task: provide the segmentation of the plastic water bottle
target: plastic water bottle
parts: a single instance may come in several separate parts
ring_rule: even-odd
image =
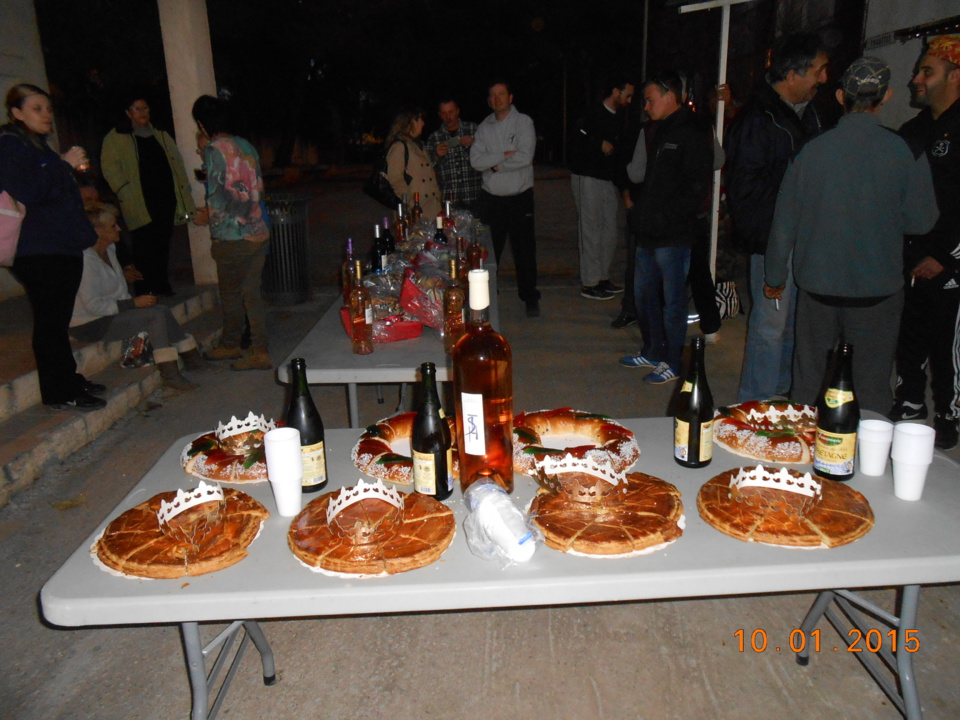
[[[512,501],[504,488],[493,479],[483,478],[471,484],[463,495],[470,514],[464,523],[469,545],[474,554],[489,560],[498,557],[514,562],[525,562],[531,559],[536,549],[536,535],[527,527],[523,514]]]

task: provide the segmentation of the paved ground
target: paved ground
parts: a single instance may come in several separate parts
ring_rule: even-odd
[[[788,654],[739,652],[733,632],[740,628],[788,632],[802,617],[813,595],[801,594],[512,610],[267,622],[263,625],[277,655],[280,684],[263,688],[254,653],[246,657],[220,717],[242,720],[265,718],[451,718],[495,720],[530,716],[572,719],[739,718],[774,716],[781,720],[897,718],[898,714],[849,653],[823,653],[801,669]],[[25,720],[186,718],[190,705],[178,631],[174,626],[62,629],[45,625],[38,610],[38,592],[45,581],[177,436],[214,427],[218,420],[253,409],[277,417],[284,407],[284,392],[271,373],[225,373],[201,379],[201,390],[178,396],[158,395],[0,510],[0,639],[6,671],[0,676],[1,717]],[[617,367],[617,356],[636,350],[637,330],[613,331],[608,326],[616,305],[579,298],[573,211],[568,181],[557,177],[537,182],[538,224],[544,296],[542,318],[529,321],[514,293],[508,259],[501,276],[501,325],[515,352],[516,410],[571,405],[621,416],[666,415],[674,387],[642,387],[638,371]],[[276,362],[285,357],[334,297],[333,279],[346,236],[360,238],[380,213],[354,183],[327,183],[306,188],[311,197],[312,275],[317,292],[307,305],[270,309],[271,352]],[[922,651],[915,661],[927,719],[960,718],[956,657],[960,626],[960,589],[955,585],[923,589],[921,600]],[[725,324],[722,343],[707,349],[708,373],[717,403],[734,401],[745,323],[740,319]],[[347,427],[345,390],[321,386],[314,395],[328,427]],[[361,418],[366,423],[391,413],[397,392],[388,385],[386,405],[377,405],[374,388],[360,386]],[[891,593],[877,592],[876,602],[888,605]],[[836,639],[833,631],[824,625],[824,638]]]

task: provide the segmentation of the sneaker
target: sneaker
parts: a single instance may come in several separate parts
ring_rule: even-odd
[[[611,321],[610,326],[614,329],[623,329],[638,322],[638,317],[621,313],[618,317]]]
[[[82,383],[81,383],[81,391],[93,395],[102,395],[106,393],[107,389],[106,385],[86,380]]]
[[[643,378],[643,382],[650,384],[664,384],[678,379],[678,374],[665,362],[661,362],[654,370]]]
[[[615,294],[624,293],[624,288],[613,283],[608,280],[603,280],[596,286],[610,293]]]
[[[51,403],[47,406],[61,410],[69,410],[73,409],[85,412],[89,412],[101,409],[107,407],[107,402],[103,399],[94,396],[88,393],[81,391],[76,397],[63,403]]]
[[[639,351],[636,355],[621,357],[619,362],[622,366],[631,368],[650,367],[657,367],[659,363],[651,360],[643,356]]]
[[[935,438],[935,447],[942,450],[950,450],[957,446],[960,435],[960,419],[956,418],[950,417],[943,413],[937,413],[934,418]]]
[[[581,287],[581,296],[588,299],[602,301],[614,299],[614,294],[599,285],[590,287],[584,286]]]
[[[540,309],[538,301],[535,300],[526,302],[526,316],[531,318],[540,316]]]
[[[901,400],[896,402],[892,408],[888,413],[887,417],[890,421],[895,422],[925,419],[928,417],[928,410],[924,404],[917,404]]]
[[[713,333],[704,334],[704,343],[708,345],[717,344],[720,342],[721,334],[719,330]]]

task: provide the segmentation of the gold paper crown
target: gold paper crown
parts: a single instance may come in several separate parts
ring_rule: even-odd
[[[162,526],[168,523],[170,519],[192,507],[209,502],[222,502],[224,498],[223,491],[219,485],[209,485],[201,480],[195,490],[186,492],[182,489],[178,489],[175,497],[171,502],[161,501],[160,509],[157,513],[158,519]]]
[[[626,483],[626,478],[624,473],[614,470],[608,457],[599,462],[589,454],[582,458],[574,457],[571,453],[567,453],[561,457],[554,455],[547,455],[535,462],[536,469],[547,475],[555,475],[569,473],[584,473],[603,480],[614,486]]]
[[[795,421],[805,417],[816,419],[816,412],[814,408],[809,406],[801,406],[802,410],[797,410],[793,404],[787,404],[785,409],[781,410],[771,405],[765,412],[757,412],[756,408],[752,408],[747,415],[747,421],[769,420],[773,423],[777,423],[783,417],[790,421]]]
[[[236,416],[232,416],[231,421],[225,425],[219,422],[216,432],[216,436],[219,441],[223,441],[227,438],[257,430],[264,432],[274,429],[276,426],[273,420],[267,421],[263,415],[255,416],[251,410],[245,419],[239,420]]]
[[[730,486],[736,486],[738,490],[748,487],[758,487],[783,490],[803,495],[816,499],[820,497],[822,490],[821,484],[808,473],[804,473],[800,478],[794,476],[785,468],[781,468],[776,472],[770,472],[760,464],[754,469],[740,468],[735,476],[731,477]]]
[[[387,487],[378,479],[373,483],[368,483],[359,478],[357,485],[351,488],[342,488],[338,495],[330,501],[327,510],[327,520],[328,524],[332,523],[333,519],[345,508],[362,500],[370,498],[386,501],[397,508],[402,510],[403,504],[402,496],[396,489]]]

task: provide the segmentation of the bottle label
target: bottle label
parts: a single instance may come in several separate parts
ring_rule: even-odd
[[[680,391],[682,393],[688,392],[692,392],[693,385],[691,381],[687,380],[683,384]]]
[[[842,405],[854,401],[854,395],[852,391],[846,391],[833,388],[830,388],[826,390],[824,398],[826,405],[830,408],[836,408]]]
[[[365,308],[364,314],[364,318],[365,324],[373,324],[373,310],[371,305]]]
[[[463,392],[461,396],[461,405],[463,417],[463,434],[464,452],[471,455],[482,456],[486,454],[486,447],[484,429],[484,418],[483,395]]]
[[[302,485],[306,487],[321,486],[327,482],[324,441],[315,444],[301,446],[303,470]]]
[[[684,461],[690,461],[690,424],[684,421],[675,418],[675,458]],[[714,421],[710,420],[701,424],[700,445],[696,462],[704,462],[712,459],[713,434]]]
[[[817,427],[813,463],[814,469],[833,475],[852,475],[854,471],[854,464],[857,432],[845,434],[831,433]]]
[[[447,478],[437,477],[437,471],[434,453],[423,453],[416,451],[412,451],[414,490],[422,494],[438,495],[438,484],[442,484],[444,489],[452,490],[453,477],[449,475],[449,470],[452,466],[452,448],[448,448],[446,452],[446,466],[448,470]]]

